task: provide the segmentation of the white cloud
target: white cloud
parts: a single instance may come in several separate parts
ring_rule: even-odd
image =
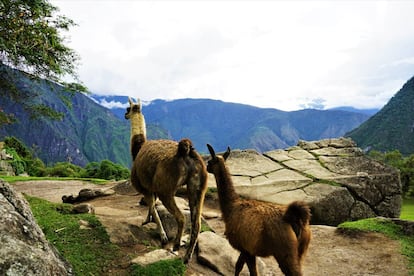
[[[82,56],[82,65],[79,69],[81,80],[95,93],[128,95],[148,100],[157,98],[172,99],[185,97],[218,99],[286,110],[292,110],[322,102],[327,107],[346,105],[369,108],[383,106],[414,73],[414,18],[411,13],[414,7],[414,2],[408,1],[198,1],[100,1],[55,1],[51,2],[61,8],[61,13],[75,20],[79,25],[70,32],[71,45]]]

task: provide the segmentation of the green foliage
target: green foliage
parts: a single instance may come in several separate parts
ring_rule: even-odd
[[[55,204],[42,199],[26,196],[26,198],[29,202],[36,221],[42,229],[46,237],[71,264],[73,266],[75,275],[100,275],[107,270],[108,266],[119,258],[119,249],[110,242],[109,236],[104,228],[96,217],[90,214],[79,214],[75,215],[70,213],[72,206],[67,204]],[[92,229],[85,230],[79,229],[79,220],[87,221]]]
[[[69,28],[75,25],[72,20],[64,16],[55,14],[59,10],[46,0],[3,0],[0,4],[0,50],[1,54],[0,59],[2,63],[7,64],[29,71],[39,77],[45,77],[54,81],[58,81],[60,77],[66,74],[76,76],[75,71],[75,64],[78,58],[74,51],[66,46],[64,37],[61,32],[69,30]]]
[[[62,31],[67,31],[76,24],[70,19],[64,16],[57,14],[58,9],[46,0],[2,0],[0,3],[0,65],[6,65],[23,71],[30,74],[35,78],[46,79],[62,84],[69,91],[86,91],[85,87],[78,83],[78,77],[75,71],[79,57],[74,51],[65,45],[66,41]],[[27,94],[19,89],[11,80],[13,77],[13,72],[4,70],[0,76],[0,87],[3,91],[7,91],[9,96],[14,100],[23,103],[27,109],[31,110],[32,114],[36,116],[49,116],[53,118],[58,118],[62,115],[45,105],[26,105]],[[0,123],[11,123],[9,114],[4,114],[0,109]],[[67,83],[61,80],[63,76],[71,76],[77,83]]]
[[[404,198],[403,201],[400,218],[406,220],[410,220],[414,221],[414,198]]]
[[[19,175],[25,172],[26,170],[26,164],[24,161],[18,154],[14,148],[6,148],[6,152],[12,156],[14,158],[10,161],[9,161],[11,165],[13,168],[15,174],[18,175]]]
[[[400,242],[401,248],[401,253],[408,258],[409,264],[410,273],[414,275],[414,236],[410,236],[406,235],[402,232],[401,226],[398,225],[389,220],[385,219],[375,218],[371,218],[352,222],[347,222],[343,223],[338,226],[339,229],[345,229],[353,231],[372,231],[382,233],[391,238]]]
[[[47,168],[46,171],[46,175],[50,176],[63,177],[80,177],[83,169],[80,167],[68,162],[58,162],[52,167]]]
[[[367,120],[357,128],[346,134],[346,136],[350,137],[357,142],[358,146],[362,148],[377,150],[383,152],[397,149],[404,155],[414,154],[414,139],[412,139],[414,130],[413,124],[414,118],[414,78],[410,78],[404,85],[379,112]]]
[[[125,179],[129,178],[130,172],[128,169],[118,164],[116,164],[108,160],[103,160],[100,164],[97,162],[92,162],[86,165],[85,169],[82,174],[83,177],[93,178],[97,178],[111,180],[113,179],[118,180]]]
[[[144,267],[137,265],[133,265],[131,271],[131,275],[150,276],[176,276],[185,275],[186,267],[183,262],[179,259],[174,259],[170,260],[165,260],[154,263]]]
[[[9,148],[13,148],[16,152],[21,158],[32,158],[32,155],[30,151],[25,145],[25,144],[15,137],[11,136],[13,137],[5,137],[4,141],[4,145]]]

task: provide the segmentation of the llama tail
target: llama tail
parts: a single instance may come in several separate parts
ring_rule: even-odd
[[[180,140],[178,144],[178,146],[177,155],[183,157],[189,156],[192,151],[194,150],[193,145],[191,140],[187,138],[183,138],[185,139]]]
[[[288,205],[287,209],[283,217],[283,220],[290,224],[295,233],[298,238],[300,237],[304,229],[309,223],[311,216],[311,212],[309,207],[305,202],[301,201],[295,201]]]

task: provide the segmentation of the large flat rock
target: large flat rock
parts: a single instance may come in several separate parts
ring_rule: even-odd
[[[312,223],[335,225],[347,220],[353,220],[377,216],[392,217],[398,217],[400,213],[402,197],[402,190],[398,170],[371,159],[363,154],[362,150],[350,139],[344,138],[338,138],[310,142],[300,141],[298,145],[284,150],[275,150],[261,154],[252,150],[234,150],[227,161],[227,165],[233,178],[236,191],[242,196],[281,204],[287,204],[294,200],[305,200],[312,208]],[[209,187],[215,187],[214,175],[209,175]]]

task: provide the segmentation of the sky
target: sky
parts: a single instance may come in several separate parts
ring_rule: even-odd
[[[77,25],[64,34],[67,45],[76,51],[81,57],[78,71],[80,79],[92,93],[102,95],[123,95],[150,101],[155,99],[206,98],[290,111],[306,108],[326,109],[341,106],[352,106],[358,108],[381,108],[414,74],[414,1],[377,1],[373,0],[359,1],[281,1],[253,1],[219,0],[167,1],[50,0],[52,4],[60,9],[59,13],[73,19]]]

